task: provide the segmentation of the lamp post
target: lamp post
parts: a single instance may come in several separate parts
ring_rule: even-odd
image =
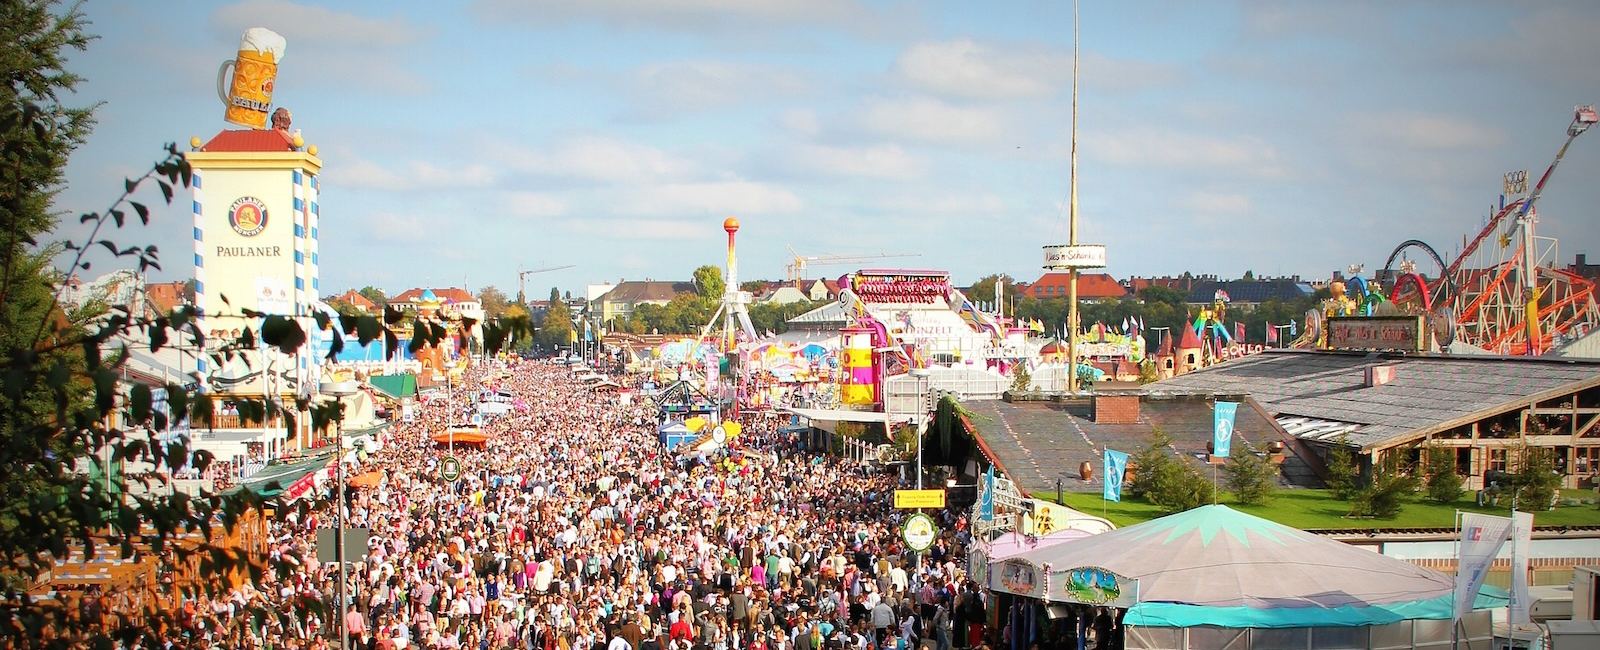
[[[336,493],[334,501],[335,509],[336,535],[335,547],[338,570],[337,594],[339,605],[337,628],[339,632],[339,646],[341,650],[347,650],[348,636],[345,617],[349,607],[346,596],[346,570],[344,552],[344,537],[345,525],[343,509],[344,493],[342,427],[343,412],[341,407],[334,425],[335,429]],[[319,385],[320,393],[341,399],[356,394],[357,382],[348,381],[324,382]]]
[[[912,377],[916,378],[917,400],[915,408],[918,415],[916,423],[916,436],[917,440],[916,449],[916,488],[920,491],[923,487],[923,476],[922,441],[926,419],[926,414],[923,402],[925,394],[924,386],[931,372],[926,368],[913,368],[908,372]]]

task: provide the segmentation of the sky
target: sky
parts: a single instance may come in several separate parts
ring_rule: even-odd
[[[372,284],[394,293],[414,286],[496,286],[515,294],[518,269],[575,266],[529,277],[529,297],[624,279],[687,280],[694,266],[723,262],[725,216],[739,217],[740,279],[781,278],[792,250],[802,255],[918,254],[852,265],[816,266],[810,275],[832,277],[865,265],[945,269],[962,285],[994,272],[1030,280],[1041,274],[1042,246],[1067,241],[1073,25],[1071,2],[872,2],[864,0],[479,0],[452,2],[246,0],[232,3],[89,0],[84,7],[97,40],[70,64],[86,78],[72,102],[99,104],[95,133],[73,157],[56,207],[69,216],[101,208],[170,143],[209,138],[225,127],[214,79],[247,27],[267,27],[287,37],[274,97],[321,156],[321,285],[327,293]],[[1107,245],[1110,274],[1328,275],[1353,263],[1375,271],[1400,241],[1423,239],[1448,257],[1482,224],[1508,170],[1543,171],[1564,139],[1574,106],[1600,100],[1600,2],[1156,2],[1084,2],[1080,13],[1079,241]],[[1559,238],[1560,257],[1600,250],[1600,134],[1578,138],[1540,203],[1539,235]],[[191,278],[189,209],[182,200],[155,211],[150,226],[120,233],[123,243],[156,244],[167,262],[156,280]],[[73,225],[55,235],[82,237]]]

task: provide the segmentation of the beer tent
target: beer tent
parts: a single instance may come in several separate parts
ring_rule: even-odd
[[[989,583],[992,590],[1064,603],[1086,603],[1084,593],[1117,594],[1116,605],[1127,609],[1123,623],[1126,648],[1226,648],[1244,650],[1273,647],[1404,648],[1448,646],[1452,635],[1453,579],[1450,575],[1213,504],[1113,531],[1014,555],[991,565]],[[1461,639],[1487,644],[1490,633],[1489,609],[1505,606],[1505,597],[1482,592],[1462,624]],[[1090,591],[1072,575],[1094,575]]]

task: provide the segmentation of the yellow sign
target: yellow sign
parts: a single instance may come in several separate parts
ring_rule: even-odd
[[[923,508],[943,508],[946,504],[946,494],[944,490],[895,490],[894,495],[894,507],[910,509]]]

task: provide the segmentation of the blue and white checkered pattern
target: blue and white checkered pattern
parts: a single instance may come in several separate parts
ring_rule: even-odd
[[[193,170],[191,180],[193,223],[194,254],[195,307],[197,314],[194,326],[204,334],[206,325],[205,312],[206,308],[204,288],[205,277],[203,230],[204,226],[202,188],[202,174],[197,170]],[[203,377],[206,373],[208,364],[204,350],[197,350],[196,355],[197,360],[196,369]]]

